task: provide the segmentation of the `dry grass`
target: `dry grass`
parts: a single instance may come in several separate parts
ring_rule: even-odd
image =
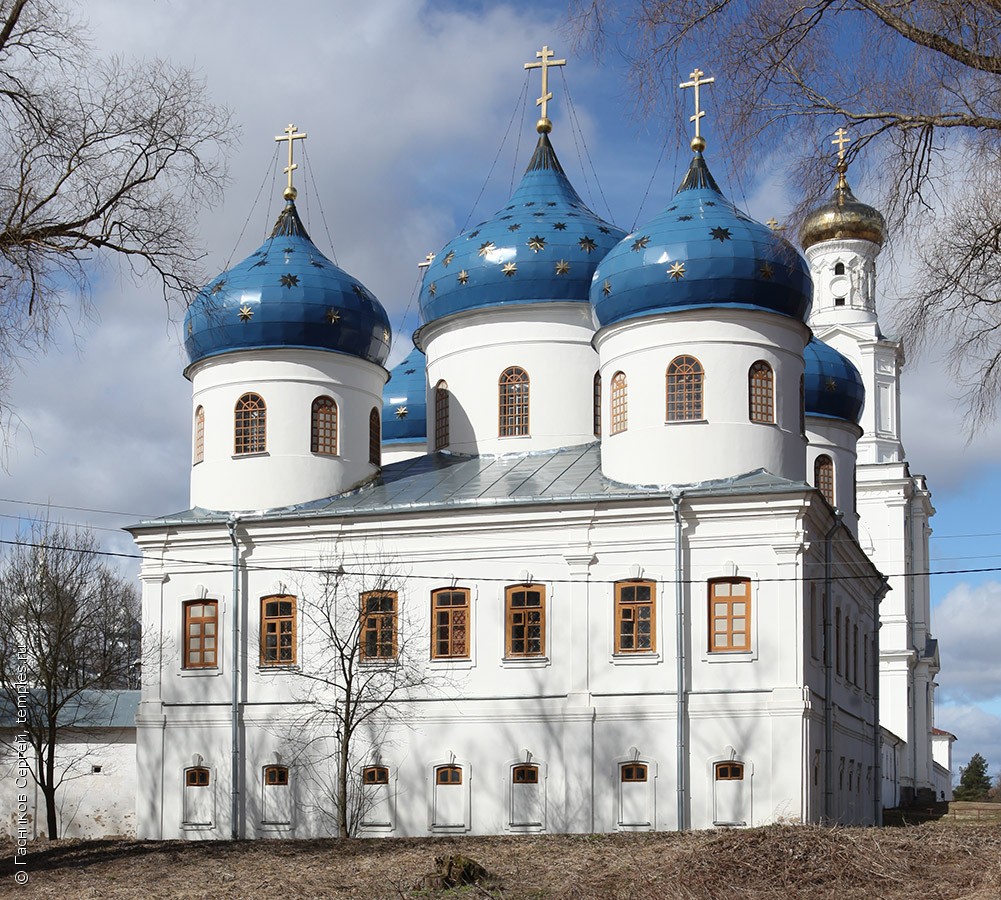
[[[115,841],[35,843],[30,849],[30,884],[21,888],[11,879],[11,844],[3,845],[0,872],[0,896],[86,898],[313,898],[493,897],[502,900],[591,900],[669,900],[673,898],[835,898],[842,900],[965,898],[969,900],[1001,899],[1001,827],[978,825],[959,828],[941,823],[905,829],[828,829],[790,826],[716,832],[439,839],[203,843]],[[459,852],[483,864],[495,877],[493,883],[431,894],[414,889],[420,877],[434,868],[434,856]]]

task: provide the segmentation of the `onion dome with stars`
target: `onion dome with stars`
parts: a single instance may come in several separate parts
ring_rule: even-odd
[[[225,353],[255,349],[296,348],[341,352],[382,365],[389,354],[391,334],[389,319],[382,305],[363,284],[326,258],[311,241],[297,212],[293,194],[286,193],[286,203],[268,240],[255,252],[211,281],[192,301],[185,316],[185,347],[191,364]]]
[[[426,356],[415,347],[403,361],[390,370],[390,378],[383,389],[382,432],[382,443],[417,442],[427,440],[427,423],[426,404],[427,400],[426,379]]]
[[[822,241],[835,239],[842,240],[866,240],[881,246],[886,238],[886,223],[881,213],[873,207],[858,200],[852,192],[840,163],[838,181],[831,200],[813,210],[806,218],[800,232],[801,245],[805,249]]]
[[[424,277],[419,301],[424,325],[452,314],[491,307],[552,301],[586,302],[596,264],[625,232],[601,219],[585,205],[569,181],[555,153],[542,121],[538,143],[522,180],[506,206],[493,217],[452,240],[433,258]]]
[[[860,421],[865,401],[865,391],[861,375],[851,361],[831,346],[813,336],[804,350],[804,386],[806,415],[840,419],[856,424]]]
[[[695,152],[691,165],[670,205],[646,225],[626,237],[599,263],[591,289],[591,303],[600,326],[651,314],[701,308],[740,308],[765,310],[805,321],[812,301],[812,282],[807,264],[795,248],[776,231],[744,214],[721,192],[702,155],[704,140],[698,137],[692,143]]]

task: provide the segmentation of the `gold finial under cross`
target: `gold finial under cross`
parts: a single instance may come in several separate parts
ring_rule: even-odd
[[[694,97],[695,113],[689,120],[695,123],[695,135],[690,145],[694,151],[702,151],[705,147],[705,141],[700,132],[700,119],[705,116],[705,111],[700,108],[700,86],[714,83],[715,77],[703,78],[704,72],[697,68],[690,74],[691,81],[679,84],[680,88],[694,88]]]
[[[297,191],[293,185],[293,181],[292,172],[299,167],[293,161],[293,144],[294,140],[303,139],[307,138],[307,134],[298,132],[297,127],[293,124],[289,124],[284,130],[284,136],[275,136],[276,141],[288,141],[288,164],[283,171],[287,174],[288,178],[287,186],[283,193],[284,200],[293,201],[297,198]]]
[[[565,59],[553,60],[554,52],[544,45],[541,51],[537,51],[535,55],[541,62],[531,62],[523,64],[525,69],[541,68],[542,94],[536,101],[536,105],[541,107],[541,116],[536,127],[539,133],[549,133],[552,129],[552,124],[547,115],[547,102],[553,98],[553,94],[548,88],[548,67],[567,65]]]

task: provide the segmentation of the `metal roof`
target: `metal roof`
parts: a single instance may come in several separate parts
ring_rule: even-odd
[[[85,689],[66,702],[58,715],[58,727],[64,728],[73,727],[90,729],[99,728],[134,728],[141,691],[137,690],[115,690]],[[9,698],[4,698],[0,703],[0,727],[16,727],[16,715]],[[45,693],[39,688],[29,689],[29,705],[44,703]]]
[[[758,470],[722,480],[685,485],[635,486],[613,482],[601,474],[599,444],[594,444],[514,455],[492,456],[462,456],[441,452],[385,465],[378,479],[354,491],[294,506],[241,514],[241,520],[256,519],[272,520],[353,515],[367,515],[495,506],[566,504],[635,499],[667,498],[682,489],[687,495],[740,495],[812,490],[805,482],[795,482]],[[143,521],[127,530],[159,527],[168,524],[192,524],[224,521],[230,512],[195,508],[174,515]]]

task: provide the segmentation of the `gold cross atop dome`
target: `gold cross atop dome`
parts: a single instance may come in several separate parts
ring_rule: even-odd
[[[283,193],[283,198],[288,201],[294,201],[297,196],[297,191],[294,187],[292,174],[294,170],[298,168],[297,164],[293,162],[293,151],[294,141],[307,138],[307,134],[299,132],[294,124],[289,124],[284,130],[284,136],[275,136],[276,141],[288,141],[288,164],[283,171],[288,177],[287,186]]]
[[[549,67],[566,65],[566,59],[553,60],[554,53],[548,46],[544,45],[541,51],[537,51],[535,56],[542,61],[525,63],[523,67],[527,70],[535,68],[541,68],[541,86],[542,94],[536,101],[536,105],[541,107],[541,116],[536,127],[539,134],[552,132],[552,124],[547,115],[547,102],[553,98],[553,94],[548,88],[548,71]]]
[[[706,143],[700,132],[700,119],[705,116],[705,111],[700,108],[700,86],[714,83],[715,77],[703,78],[705,73],[697,67],[689,76],[691,80],[680,84],[679,87],[683,89],[688,88],[694,88],[694,99],[695,113],[689,120],[695,123],[695,135],[691,142],[692,149],[697,152],[705,149]]]
[[[838,146],[838,153],[839,163],[844,163],[846,152],[844,147],[851,142],[848,137],[848,133],[844,127],[840,127],[835,133],[836,137],[831,143]]]

